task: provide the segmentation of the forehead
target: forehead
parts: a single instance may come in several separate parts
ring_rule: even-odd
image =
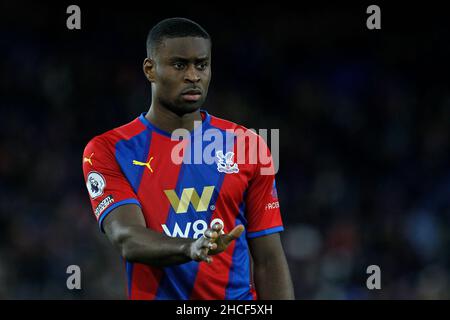
[[[209,57],[211,47],[210,40],[199,37],[181,37],[179,38],[168,38],[164,39],[162,43],[158,49],[158,54],[161,58],[182,57],[188,59],[192,58],[205,57]]]

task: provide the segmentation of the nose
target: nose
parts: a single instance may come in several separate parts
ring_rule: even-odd
[[[200,80],[200,79],[199,75],[198,75],[194,65],[189,65],[185,73],[185,81],[193,83],[199,82]]]

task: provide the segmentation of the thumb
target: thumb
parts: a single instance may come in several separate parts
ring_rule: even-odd
[[[239,225],[237,226],[227,234],[227,243],[228,243],[240,237],[243,232],[244,232],[245,228],[243,225]]]

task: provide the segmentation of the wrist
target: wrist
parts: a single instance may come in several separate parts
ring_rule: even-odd
[[[196,241],[193,239],[184,239],[188,241],[183,241],[183,243],[181,245],[181,250],[183,257],[189,260],[189,261],[193,260],[192,253],[192,244]]]

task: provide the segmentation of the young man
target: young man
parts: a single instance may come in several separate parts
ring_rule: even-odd
[[[83,159],[83,171],[94,212],[100,227],[126,260],[129,299],[293,299],[293,287],[279,235],[283,229],[276,192],[273,165],[248,161],[236,162],[236,156],[251,152],[252,146],[239,147],[243,144],[241,137],[247,135],[255,136],[259,148],[265,146],[263,139],[241,126],[212,116],[200,109],[206,98],[211,76],[211,40],[207,32],[195,22],[180,17],[161,21],[150,32],[147,39],[147,57],[144,61],[143,70],[152,87],[152,101],[150,109],[131,122],[93,138],[85,148]],[[215,161],[195,161],[208,150],[206,132],[212,132],[224,140],[210,153]],[[171,138],[178,128],[188,132],[181,141]]]

